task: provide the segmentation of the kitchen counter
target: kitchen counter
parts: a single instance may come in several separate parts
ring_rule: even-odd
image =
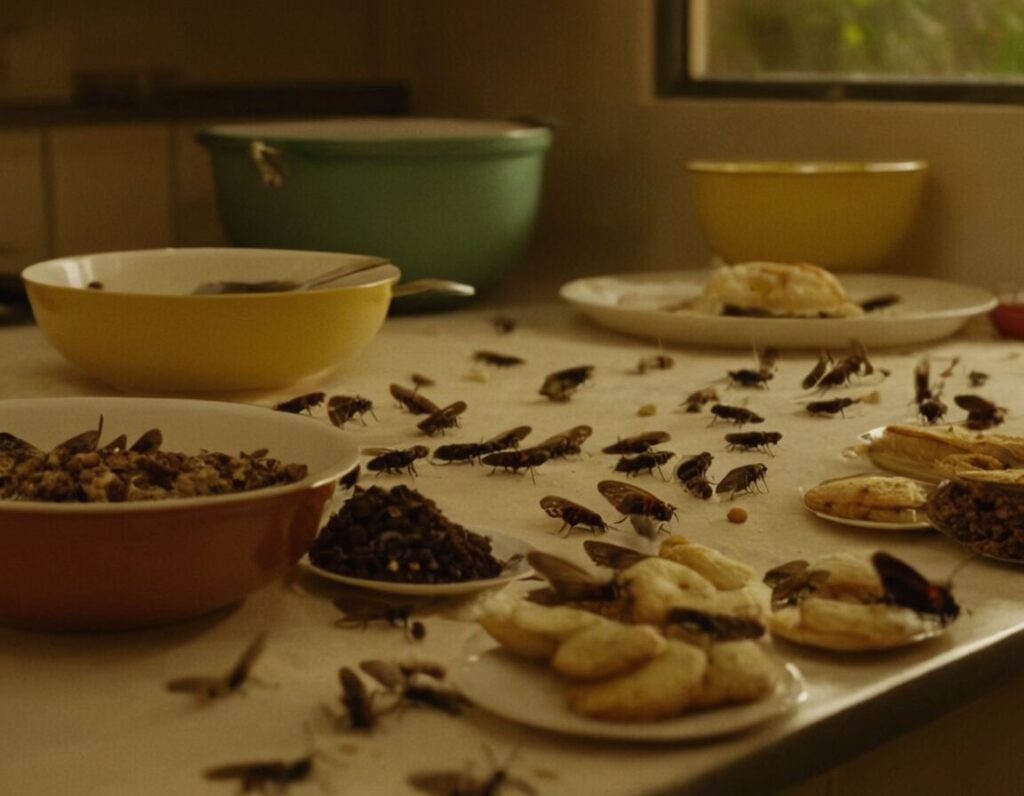
[[[431,603],[421,613],[428,635],[418,643],[387,627],[341,629],[330,598],[343,589],[299,569],[230,610],[165,628],[100,636],[0,631],[0,790],[11,793],[156,794],[237,793],[231,784],[203,780],[202,771],[218,764],[265,759],[294,759],[315,750],[313,776],[288,792],[412,793],[404,778],[409,772],[440,769],[488,771],[490,753],[543,794],[628,794],[762,792],[808,777],[992,689],[1010,675],[1024,648],[1024,577],[1015,567],[975,559],[956,574],[953,590],[966,610],[943,637],[887,654],[832,655],[777,642],[773,650],[803,671],[809,698],[793,714],[734,737],[685,745],[585,741],[528,729],[475,709],[457,717],[418,709],[384,717],[373,734],[333,731],[322,707],[338,708],[338,668],[368,658],[424,658],[454,664],[478,630],[471,621],[473,598]],[[329,393],[358,393],[374,400],[377,418],[345,427],[361,447],[404,447],[425,442],[413,419],[392,406],[386,387],[419,371],[438,382],[424,392],[439,404],[461,399],[469,405],[461,429],[447,435],[443,442],[476,441],[523,422],[535,428],[525,445],[583,422],[596,429],[579,460],[546,463],[531,477],[489,473],[488,467],[418,465],[419,476],[363,476],[363,484],[413,483],[457,523],[516,535],[536,547],[583,561],[584,531],[558,536],[558,523],[538,509],[539,498],[556,493],[613,516],[594,486],[611,475],[612,458],[597,452],[618,437],[656,428],[672,433],[666,448],[684,454],[707,450],[715,454],[712,476],[753,461],[766,462],[769,493],[735,499],[751,516],[737,526],[724,518],[730,504],[692,500],[677,484],[644,475],[635,482],[680,507],[673,530],[764,570],[781,562],[843,550],[889,549],[935,580],[945,580],[966,554],[939,534],[864,531],[819,520],[802,508],[798,488],[867,468],[864,462],[841,455],[864,429],[913,419],[911,371],[925,352],[940,371],[957,355],[962,363],[945,385],[947,396],[966,391],[967,369],[993,374],[982,394],[1011,408],[1005,431],[1024,434],[1024,419],[1015,413],[1024,379],[1018,344],[997,339],[980,320],[966,334],[927,348],[876,352],[875,364],[893,371],[883,382],[870,378],[838,394],[857,396],[878,389],[880,403],[856,405],[842,418],[809,418],[799,384],[813,357],[784,352],[770,390],[724,390],[727,403],[749,402],[783,438],[775,456],[725,451],[723,423],[708,427],[708,414],[684,414],[676,408],[686,394],[724,377],[727,369],[751,366],[750,353],[671,348],[675,369],[637,375],[627,372],[658,347],[600,329],[555,303],[499,308],[520,321],[514,333],[499,336],[488,321],[499,310],[487,305],[449,314],[390,318],[383,332],[353,365],[317,388]],[[111,394],[111,390],[77,373],[50,349],[35,326],[0,328],[0,398]],[[270,639],[246,693],[201,706],[162,687],[173,676],[223,673],[258,632],[266,630]],[[595,377],[567,404],[550,403],[536,393],[548,371],[584,364],[595,366]],[[488,381],[468,380],[478,348],[525,357],[522,367],[488,370]],[[247,398],[265,406],[313,387],[302,385],[285,393]],[[632,531],[613,530],[607,540],[643,547]],[[658,409],[653,417],[638,417],[637,408],[652,402]]]

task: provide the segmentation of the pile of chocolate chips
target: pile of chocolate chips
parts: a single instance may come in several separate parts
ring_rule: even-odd
[[[444,517],[434,502],[407,486],[400,485],[388,490],[374,486],[367,489],[357,488],[338,513],[332,516],[310,548],[309,557],[315,566],[346,576],[375,580],[425,584],[457,582],[497,577],[504,565],[492,555],[489,539],[472,532]]]

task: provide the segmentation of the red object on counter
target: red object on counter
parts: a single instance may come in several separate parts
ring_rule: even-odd
[[[1024,303],[1000,304],[990,312],[990,318],[997,331],[1004,337],[1024,338]]]

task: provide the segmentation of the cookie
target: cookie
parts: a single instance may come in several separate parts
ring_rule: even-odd
[[[652,627],[645,625],[624,625],[613,621],[592,626],[571,635],[560,644],[551,662],[554,669],[567,677],[582,680],[601,680],[631,671],[655,658],[665,650],[666,640]]]

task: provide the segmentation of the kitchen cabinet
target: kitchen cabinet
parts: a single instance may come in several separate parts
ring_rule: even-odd
[[[43,131],[38,128],[0,131],[0,277],[17,274],[24,266],[45,258],[48,246],[47,201]]]

